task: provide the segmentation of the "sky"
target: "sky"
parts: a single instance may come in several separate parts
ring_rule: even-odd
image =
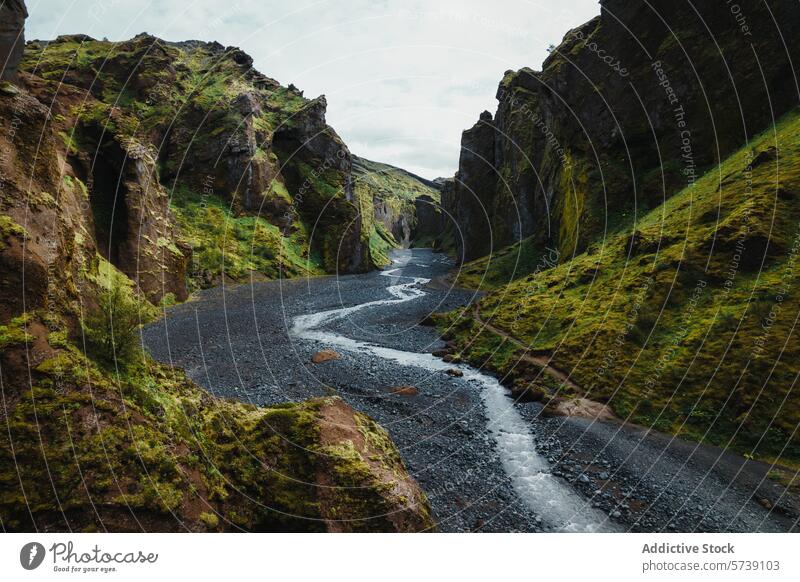
[[[325,94],[328,102],[327,119],[356,155],[398,166],[428,178],[453,175],[458,167],[461,132],[474,124],[483,110],[496,111],[496,89],[506,70],[527,67],[539,69],[550,45],[559,43],[567,31],[599,14],[598,0],[224,0],[26,0],[30,15],[26,25],[26,39],[51,39],[61,34],[82,33],[115,41],[126,40],[144,31],[170,41],[194,39],[219,42],[226,46],[238,46],[254,58],[254,68],[286,85],[293,83],[310,98]]]

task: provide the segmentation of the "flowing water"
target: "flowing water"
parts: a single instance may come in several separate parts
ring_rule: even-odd
[[[343,350],[365,353],[406,366],[415,366],[428,371],[444,371],[457,367],[463,372],[465,380],[480,392],[487,422],[487,431],[491,434],[504,469],[511,479],[517,495],[551,528],[562,531],[612,531],[614,527],[605,514],[594,508],[566,484],[551,474],[548,461],[537,452],[531,426],[518,412],[502,385],[494,378],[468,366],[448,363],[428,353],[418,353],[393,349],[356,340],[325,330],[325,326],[360,310],[385,307],[418,299],[427,294],[422,288],[430,279],[397,275],[408,259],[395,260],[396,268],[382,272],[386,277],[397,282],[386,288],[391,298],[367,302],[357,305],[294,317],[290,334],[298,339],[318,342],[326,347],[336,347]]]

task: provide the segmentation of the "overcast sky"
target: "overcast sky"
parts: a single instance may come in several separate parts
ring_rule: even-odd
[[[143,31],[168,40],[198,39],[239,46],[253,57],[255,68],[285,84],[293,83],[309,97],[325,94],[328,100],[328,122],[339,132],[354,154],[397,165],[429,178],[453,175],[457,167],[461,131],[473,125],[482,111],[496,109],[495,92],[505,70],[529,66],[538,70],[550,44],[558,44],[567,30],[599,14],[598,0],[116,0],[27,0],[30,16],[27,23],[27,39],[50,39],[60,34],[85,33],[98,39],[125,40]]]

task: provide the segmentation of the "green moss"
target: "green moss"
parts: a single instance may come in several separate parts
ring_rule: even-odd
[[[280,229],[261,217],[247,216],[235,216],[223,200],[213,195],[199,195],[181,187],[172,195],[172,209],[177,219],[182,235],[193,250],[189,271],[190,287],[203,288],[218,281],[224,275],[236,281],[245,281],[255,272],[271,279],[322,274],[323,270],[318,257],[310,252],[307,233],[302,226],[289,236],[283,236]]]
[[[481,315],[537,352],[550,354],[554,365],[566,372],[590,397],[608,401],[618,415],[643,425],[697,440],[722,445],[760,458],[779,457],[796,461],[800,456],[800,444],[794,429],[800,421],[800,402],[792,390],[800,348],[794,324],[800,305],[798,281],[800,162],[800,114],[794,112],[781,121],[777,127],[730,157],[691,186],[643,216],[628,232],[619,232],[573,257],[563,257],[557,266],[538,269],[503,286],[480,302]],[[510,355],[500,339],[473,321],[470,314],[453,313],[444,323],[472,360],[511,375],[518,355]],[[490,271],[490,284],[503,284],[490,260],[467,266],[467,281],[480,283],[479,268]],[[500,271],[505,277],[520,247],[501,252]],[[577,217],[579,206],[562,215]]]
[[[560,188],[562,194],[559,199],[561,203],[559,217],[559,249],[562,256],[570,257],[579,249],[579,238],[581,234],[581,229],[585,224],[584,215],[587,202],[588,172],[567,152],[565,166],[562,170]]]
[[[4,214],[0,214],[0,250],[3,250],[6,246],[5,240],[11,236],[24,237],[25,235],[25,229],[19,225],[9,216]]]
[[[215,529],[219,524],[219,519],[217,515],[208,512],[204,512],[200,514],[199,519],[210,529]]]
[[[0,349],[4,349],[15,345],[22,344],[32,341],[32,337],[27,332],[27,327],[31,320],[31,314],[24,314],[14,318],[6,325],[0,325]]]

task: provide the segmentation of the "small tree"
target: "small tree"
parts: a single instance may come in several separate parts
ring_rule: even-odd
[[[97,308],[90,312],[83,322],[83,328],[88,348],[95,357],[109,364],[114,362],[125,368],[140,351],[138,333],[140,322],[140,301],[126,285],[114,277],[108,287],[104,288],[99,295]]]

